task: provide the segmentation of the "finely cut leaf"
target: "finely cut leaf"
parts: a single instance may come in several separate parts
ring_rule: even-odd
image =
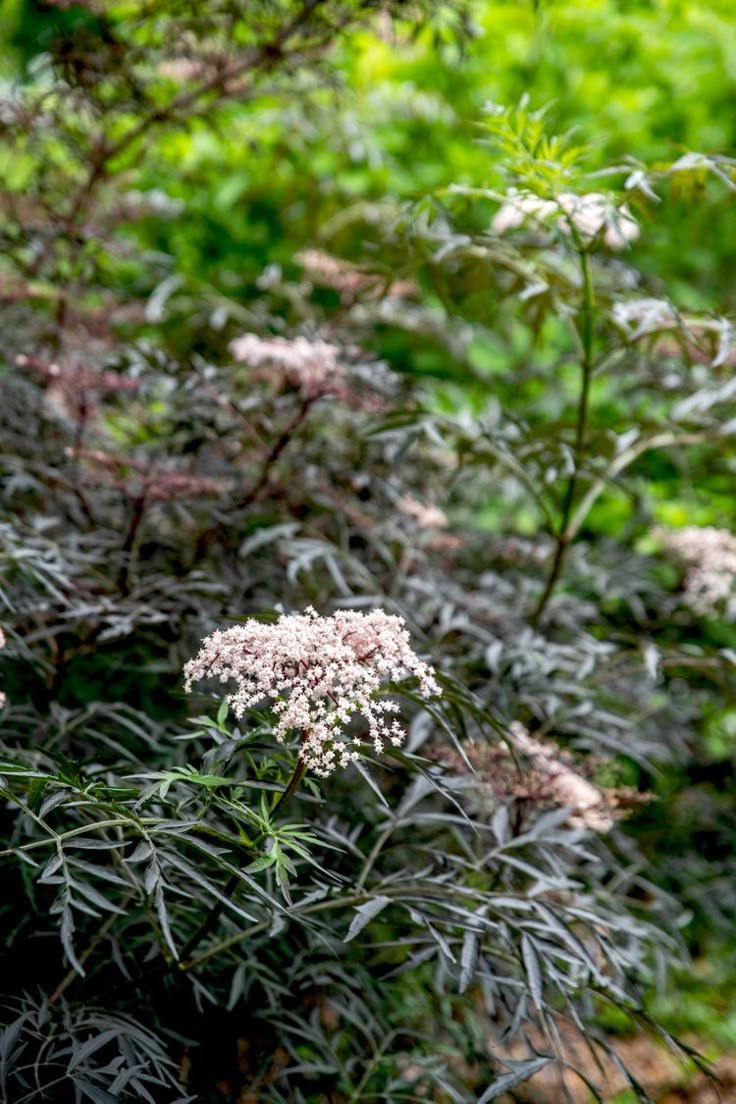
[[[518,1062],[511,1073],[503,1075],[495,1080],[491,1086],[478,1098],[477,1104],[485,1104],[496,1099],[508,1091],[517,1087],[529,1079],[548,1065],[552,1059],[542,1056]]]
[[[391,898],[379,895],[366,902],[362,905],[357,907],[356,913],[350,925],[349,931],[342,942],[348,942],[357,936],[369,922],[383,910],[387,905],[391,903]]]

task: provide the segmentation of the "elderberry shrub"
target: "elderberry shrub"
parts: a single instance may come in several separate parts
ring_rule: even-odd
[[[220,289],[198,283],[154,245],[182,214],[176,200],[147,186],[157,167],[157,142],[217,132],[238,111],[269,112],[286,97],[314,93],[334,39],[371,16],[348,3],[210,3],[57,6],[42,57],[2,107],[14,165],[2,214],[5,251],[0,285],[7,310],[3,376],[0,565],[5,677],[0,725],[4,948],[0,1084],[8,1100],[490,1100],[555,1067],[573,1084],[581,1039],[602,1056],[616,1048],[598,1028],[607,1009],[651,1028],[643,996],[653,980],[686,956],[677,918],[716,895],[724,915],[723,870],[684,858],[688,876],[626,825],[632,811],[661,840],[647,790],[658,763],[688,762],[704,718],[725,709],[734,685],[732,549],[707,526],[673,532],[656,508],[664,493],[687,504],[719,454],[732,463],[731,323],[680,308],[637,272],[629,249],[645,250],[659,190],[734,174],[726,159],[685,157],[654,172],[614,166],[607,191],[527,107],[491,114],[496,179],[407,205],[394,199],[341,212],[315,242],[250,280],[223,270]]]

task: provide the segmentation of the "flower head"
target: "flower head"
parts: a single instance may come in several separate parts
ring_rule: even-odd
[[[731,620],[736,614],[736,536],[729,531],[707,526],[687,526],[677,530],[655,529],[653,535],[660,540],[666,549],[682,561],[687,568],[684,584],[685,601],[695,613],[705,617],[722,615]]]
[[[412,280],[399,280],[388,282],[384,275],[364,271],[356,265],[316,249],[308,249],[296,255],[295,260],[301,264],[308,279],[319,286],[330,287],[340,293],[343,303],[351,304],[361,297],[370,298],[404,298],[417,295],[418,287]]]
[[[614,322],[630,336],[635,338],[643,335],[678,328],[678,317],[676,311],[666,300],[649,297],[641,297],[636,299],[616,303],[613,308],[612,315]]]
[[[339,346],[320,339],[310,339],[301,335],[292,338],[274,337],[263,337],[249,332],[232,341],[229,347],[235,359],[257,369],[267,366],[280,372],[285,382],[301,391],[306,399],[333,392],[344,384],[345,374]]]
[[[410,495],[404,495],[397,503],[399,510],[408,517],[414,520],[420,529],[437,529],[446,528],[449,524],[447,516],[439,507],[431,504],[425,504]]]
[[[542,221],[559,213],[557,205],[554,201],[544,200],[530,192],[523,192],[513,188],[508,192],[502,205],[493,217],[492,228],[495,232],[500,234],[512,229],[516,229],[522,226],[530,218]]]
[[[149,502],[160,502],[178,498],[218,496],[231,488],[227,482],[168,467],[150,464],[144,461],[98,449],[68,448],[65,453],[72,458],[84,460],[90,465],[91,473],[85,481],[97,485],[109,486],[121,491],[130,499],[143,495]]]
[[[628,787],[603,787],[596,784],[586,772],[585,765],[576,763],[570,754],[550,739],[543,740],[534,736],[517,720],[508,727],[515,754],[505,744],[465,743],[466,760],[454,749],[441,746],[430,747],[429,755],[459,775],[468,774],[468,760],[481,786],[499,800],[514,800],[543,808],[567,808],[569,812],[567,822],[571,827],[599,833],[608,832],[619,818],[625,815],[629,809],[648,800],[648,796]]]
[[[270,379],[279,386],[297,391],[303,400],[311,402],[321,398],[332,398],[369,413],[379,413],[385,408],[378,391],[392,389],[393,378],[386,366],[378,362],[360,363],[362,356],[361,350],[354,346],[340,346],[317,337],[296,336],[289,338],[277,336],[263,337],[253,333],[247,333],[233,340],[228,347],[235,360],[246,364],[255,371],[255,378]]]
[[[593,192],[581,195],[569,192],[562,192],[553,200],[544,200],[532,193],[511,189],[492,221],[492,229],[499,234],[519,227],[529,220],[545,223],[553,219],[557,220],[560,229],[569,235],[574,231],[584,240],[589,241],[601,234],[604,242],[611,249],[620,250],[639,237],[639,227],[627,204],[615,204],[612,198],[602,193]]]
[[[354,714],[364,717],[376,752],[382,752],[386,740],[398,747],[403,741],[405,731],[393,715],[399,708],[393,700],[377,700],[376,694],[385,680],[398,680],[412,674],[418,678],[423,695],[434,696],[441,693],[432,668],[415,655],[402,619],[377,610],[369,613],[341,610],[328,617],[321,617],[310,607],[303,614],[281,615],[274,625],[253,620],[206,637],[197,656],[185,665],[185,690],[190,691],[194,680],[213,677],[224,683],[234,681],[237,688],[226,696],[237,717],[261,702],[270,701],[278,720],[273,733],[280,743],[292,729],[302,732],[300,756],[317,775],[327,776],[338,766],[344,767],[357,758],[360,739],[346,735],[347,726]]]

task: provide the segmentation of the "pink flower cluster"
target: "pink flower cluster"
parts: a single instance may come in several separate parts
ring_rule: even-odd
[[[587,242],[602,233],[603,242],[611,249],[620,250],[639,237],[639,227],[627,204],[616,205],[610,196],[594,192],[582,195],[569,192],[560,193],[554,200],[544,200],[530,192],[511,189],[492,221],[492,229],[499,234],[522,226],[529,218],[543,223],[555,218],[561,230],[570,235],[573,229]]]
[[[664,544],[665,548],[676,555],[687,567],[684,590],[684,595],[688,605],[698,614],[705,617],[723,615],[729,619],[736,617],[736,536],[729,531],[711,527],[687,526],[677,530],[655,529],[652,534]]]
[[[399,510],[408,517],[415,521],[418,527],[424,529],[437,529],[446,528],[449,523],[446,515],[438,506],[423,503],[410,495],[404,495],[397,503]]]
[[[530,765],[543,779],[542,794],[555,804],[569,808],[571,812],[568,823],[572,826],[599,832],[607,832],[612,828],[614,821],[611,802],[615,803],[616,793],[605,791],[581,775],[563,756],[560,749],[552,743],[541,741],[532,736],[520,722],[512,722],[510,730],[515,748],[526,757]]]
[[[340,293],[343,303],[350,304],[360,297],[375,298],[380,297],[401,298],[418,295],[417,284],[410,280],[387,281],[385,277],[379,274],[364,271],[356,265],[316,249],[308,249],[296,255],[294,259],[301,264],[308,279],[319,286],[331,287]]]
[[[387,740],[396,747],[404,741],[403,727],[392,715],[399,711],[396,701],[375,699],[383,682],[415,675],[425,696],[441,694],[432,668],[415,655],[402,619],[379,610],[366,613],[342,610],[322,618],[310,607],[303,614],[283,615],[273,625],[251,621],[206,637],[198,654],[185,665],[185,688],[189,692],[195,680],[215,677],[223,684],[234,680],[237,688],[226,696],[236,716],[241,717],[248,708],[269,700],[278,718],[273,734],[281,743],[292,730],[302,732],[300,756],[311,770],[323,777],[359,758],[360,738],[346,735],[346,728],[354,714],[365,718],[375,751],[380,754]]]
[[[431,745],[427,754],[461,776],[476,771],[476,780],[499,801],[510,800],[543,808],[567,808],[569,812],[567,823],[572,827],[599,833],[609,832],[616,821],[633,808],[647,801],[649,795],[625,786],[601,787],[585,774],[586,765],[576,763],[570,753],[548,738],[543,740],[534,736],[517,720],[508,727],[516,756],[507,745],[466,741],[464,747],[465,759],[452,747]],[[588,772],[594,764],[588,761]]]
[[[312,399],[324,395],[342,391],[346,386],[345,372],[341,359],[341,350],[339,346],[320,339],[309,339],[301,335],[293,338],[273,337],[262,337],[250,332],[232,341],[229,347],[234,358],[256,369],[264,367],[275,369],[289,386],[299,390],[305,399]]]
[[[96,472],[95,477],[84,480],[95,485],[107,485],[119,490],[132,500],[141,497],[150,502],[154,501],[161,502],[177,498],[190,497],[217,496],[230,489],[228,482],[160,466],[154,466],[134,458],[107,452],[99,449],[67,448],[65,454],[88,462]],[[135,477],[128,478],[130,473]]]

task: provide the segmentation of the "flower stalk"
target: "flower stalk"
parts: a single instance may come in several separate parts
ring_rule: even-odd
[[[180,969],[185,970],[195,950],[215,928],[227,903],[231,899],[240,880],[239,874],[236,870],[230,877],[223,890],[223,899],[218,899],[210,909],[199,928],[194,932],[181,951],[177,965]],[[271,818],[284,807],[296,791],[306,771],[306,763],[299,757],[286,787],[274,805],[271,814]],[[252,845],[254,852],[268,837],[268,832],[262,831],[256,838]]]
[[[581,364],[581,389],[578,403],[573,458],[573,469],[567,484],[552,563],[543,592],[529,620],[535,629],[540,623],[562,572],[568,549],[575,536],[570,524],[581,467],[587,441],[591,381],[594,367],[595,328],[594,323],[595,297],[590,265],[589,251],[577,237],[581,267],[583,297],[580,333],[582,351]]]

